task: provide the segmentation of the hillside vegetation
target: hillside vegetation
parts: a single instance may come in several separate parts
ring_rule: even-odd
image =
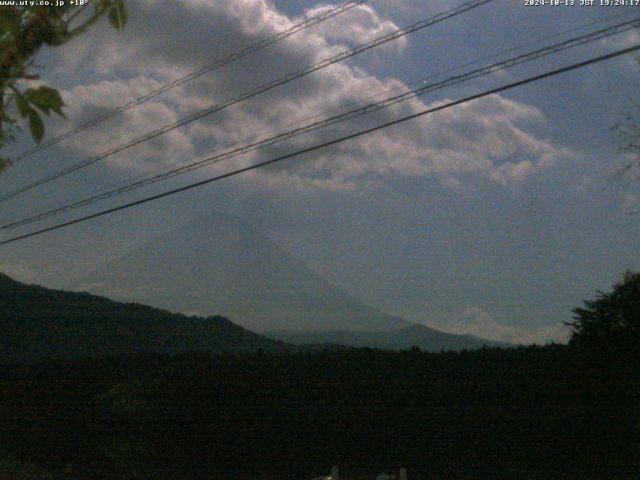
[[[627,274],[611,293],[602,293],[574,311],[573,336],[569,345],[429,353],[416,348],[398,352],[370,349],[294,350],[244,330],[223,319],[186,317],[133,304],[119,304],[99,297],[26,286],[0,276],[4,359],[18,354],[22,348],[39,363],[0,365],[0,466],[14,479],[28,471],[68,480],[164,479],[173,480],[237,479],[288,480],[310,479],[327,472],[331,465],[340,465],[346,480],[370,478],[384,470],[407,467],[411,479],[640,479],[640,347],[637,324],[640,301],[640,274]],[[87,359],[57,359],[67,348],[77,356],[91,354]],[[210,352],[166,354],[195,346]],[[22,325],[16,318],[33,318],[31,325]],[[66,348],[62,339],[73,339]]]
[[[309,479],[328,471],[332,464],[340,464],[346,478],[368,478],[381,471],[403,465],[409,469],[410,478],[440,479],[631,479],[640,476],[640,364],[638,356],[600,357],[578,347],[552,346],[502,350],[490,349],[459,353],[391,352],[360,350],[298,354],[202,354],[198,355],[114,357],[70,363],[49,363],[0,369],[0,444],[10,447],[13,457],[58,473],[71,465],[76,479],[91,480],[153,478],[180,479]]]
[[[186,316],[134,303],[121,303],[85,293],[66,292],[30,285],[21,284],[0,273],[0,363],[57,358],[76,358],[90,356],[125,354],[140,352],[173,353],[192,351],[235,351],[276,350],[284,348],[284,344],[266,338],[246,330],[219,316],[207,317]]]

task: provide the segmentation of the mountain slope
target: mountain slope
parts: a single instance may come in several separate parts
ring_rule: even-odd
[[[264,333],[266,336],[295,345],[309,345],[334,344],[355,347],[367,347],[394,350],[404,350],[414,347],[418,347],[422,350],[436,352],[443,350],[452,350],[475,349],[485,346],[492,347],[508,347],[512,345],[486,340],[470,335],[456,335],[443,332],[421,325],[413,325],[413,326],[385,332],[376,331],[364,332],[337,331],[319,332],[276,331]]]
[[[399,349],[409,348],[415,345],[428,350],[476,348],[498,344],[471,336],[455,335],[405,321],[366,305],[331,284],[284,251],[260,232],[239,219],[214,212],[167,234],[156,238],[95,270],[71,285],[74,290],[84,290],[126,301],[135,301],[185,313],[220,314],[253,331],[273,333],[272,338],[287,339],[296,344],[334,344]]]
[[[157,238],[117,259],[102,266],[71,285],[74,290],[80,289],[126,301],[133,300],[176,311],[204,314],[218,313],[249,329],[260,332],[279,329],[324,331],[341,329],[365,331],[374,330],[378,331],[393,330],[411,325],[402,319],[383,313],[360,302],[334,286],[290,256],[265,236],[239,219],[217,213],[213,213],[166,235]]]
[[[248,331],[219,316],[206,318],[190,317],[138,304],[127,304],[88,294],[53,290],[41,287],[19,283],[0,273],[0,363],[20,361],[31,361],[46,358],[69,358],[81,356],[124,354],[143,351],[148,352],[169,353],[191,351],[233,351],[282,350],[286,345]]]

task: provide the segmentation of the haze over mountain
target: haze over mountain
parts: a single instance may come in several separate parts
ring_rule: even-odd
[[[71,286],[75,290],[84,290],[125,301],[135,301],[171,310],[202,315],[221,315],[244,327],[277,339],[297,344],[337,344],[358,347],[372,347],[392,349],[403,349],[415,346],[428,350],[478,348],[484,345],[500,345],[469,335],[453,335],[425,326],[411,323],[368,306],[330,283],[287,253],[262,233],[239,218],[212,211],[209,215],[156,238],[116,259],[99,267]]]
[[[73,290],[84,290],[124,301],[134,301],[185,313],[204,315],[219,314],[246,328],[260,332],[277,330],[312,331],[346,330],[355,331],[388,331],[410,326],[409,322],[369,307],[331,284],[289,255],[259,231],[237,218],[215,213],[211,214],[155,239],[102,266],[70,285]]]
[[[201,351],[216,352],[227,351],[240,352],[285,350],[287,346],[244,329],[222,317],[190,317],[134,303],[120,303],[86,293],[79,293],[48,289],[40,286],[22,284],[0,273],[0,363],[7,363],[61,358],[66,359],[89,356],[130,354],[137,352],[171,353]]]

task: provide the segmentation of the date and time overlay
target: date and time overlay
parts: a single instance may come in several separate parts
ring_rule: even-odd
[[[599,6],[640,7],[640,0],[520,0],[525,7],[547,6],[564,7],[592,7]],[[29,6],[66,6],[70,5],[77,6],[83,6],[89,4],[91,0],[1,0],[0,5]]]
[[[640,6],[640,0],[523,0],[523,5],[528,7],[541,6],[551,6],[564,7],[579,6],[583,7],[600,6],[607,6],[638,7]]]

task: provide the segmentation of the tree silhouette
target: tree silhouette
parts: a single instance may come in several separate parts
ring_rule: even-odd
[[[585,300],[583,308],[573,308],[574,322],[567,323],[572,329],[571,344],[587,344],[610,350],[622,350],[637,349],[640,344],[640,273],[626,272],[622,282],[615,284],[611,293],[597,292],[597,297],[593,300]]]
[[[24,88],[26,84],[39,79],[39,75],[35,73],[33,59],[42,46],[59,47],[85,32],[103,16],[107,15],[112,26],[120,31],[128,20],[124,0],[98,0],[93,2],[62,2],[58,5],[53,1],[44,6],[37,2],[17,2],[11,6],[0,6],[0,148],[13,141],[19,128],[19,117],[28,123],[31,135],[38,144],[44,136],[45,127],[40,114],[48,115],[52,112],[64,117],[62,110],[64,104],[58,90],[47,86],[39,86],[35,88]],[[9,165],[11,160],[0,156],[0,170]]]
[[[621,122],[613,127],[613,131],[616,133],[620,143],[619,152],[630,158],[625,162],[614,177],[616,179],[621,177],[640,166],[640,125],[638,122],[638,116],[640,113],[640,104],[633,100],[630,100],[630,104],[635,108],[635,112],[626,114]]]

